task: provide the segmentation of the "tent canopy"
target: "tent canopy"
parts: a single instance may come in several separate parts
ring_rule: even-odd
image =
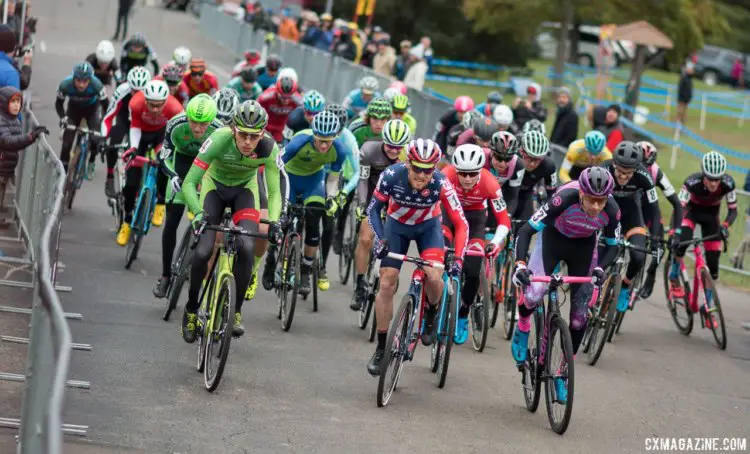
[[[673,49],[673,44],[672,40],[656,27],[646,21],[637,21],[630,23],[617,26],[612,35],[612,39],[621,40],[627,40],[637,44],[666,49]]]

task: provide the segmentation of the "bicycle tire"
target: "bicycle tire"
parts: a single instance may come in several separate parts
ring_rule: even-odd
[[[207,325],[207,321],[204,313],[199,310],[198,313],[198,320],[201,322],[200,327],[197,331],[198,353],[198,358],[197,369],[200,374],[204,373],[205,362],[206,358],[205,353],[207,339],[206,341],[205,330]],[[206,297],[207,297],[213,294],[213,288],[215,285],[215,279],[213,274],[212,274],[206,284],[208,287]]]
[[[513,282],[513,271],[512,264],[514,261],[514,257],[509,254],[506,258],[506,264],[504,267],[505,276],[503,281],[505,285],[505,288],[503,292],[504,297],[503,302],[503,322],[504,338],[509,341],[512,337],[516,319],[517,307],[516,309],[517,294],[516,296],[517,288]]]
[[[233,275],[229,274],[224,274],[221,279],[216,296],[212,304],[211,316],[214,317],[214,323],[217,323],[216,317],[217,311],[221,311],[221,326],[217,334],[220,340],[216,357],[217,363],[215,372],[211,375],[211,366],[215,343],[213,341],[214,333],[208,333],[205,352],[206,362],[206,366],[204,369],[204,380],[206,388],[209,392],[215,391],[220,383],[225,368],[231,342],[236,299],[236,288]],[[211,326],[216,330],[216,325]]]
[[[409,329],[411,322],[415,301],[412,295],[406,294],[403,298],[395,317],[392,320],[385,346],[384,355],[381,362],[381,367],[379,376],[377,394],[376,398],[378,407],[383,407],[387,405],[394,391],[403,367],[404,355],[405,350],[409,345],[409,339],[412,330]],[[399,338],[398,346],[399,350],[394,352],[393,343],[396,336]],[[385,382],[390,378],[389,383]]]
[[[669,276],[672,260],[672,254],[670,252],[663,268],[663,277],[665,296],[667,302],[667,306],[674,323],[680,333],[687,336],[692,332],[693,326],[693,312],[690,310],[689,299],[691,292],[691,287],[689,283],[685,281],[682,273],[680,273],[678,280],[685,290],[685,297],[679,302],[670,297],[670,281]],[[681,312],[685,314],[685,321],[683,324],[679,319]]]
[[[167,308],[163,317],[163,321],[169,321],[171,313],[176,307],[184,284],[188,279],[190,271],[191,253],[190,245],[192,238],[192,229],[189,225],[185,230],[179,246],[178,251],[172,264],[171,277],[167,295]]]
[[[286,333],[290,330],[294,316],[299,287],[301,259],[300,242],[299,236],[296,233],[289,236],[288,240],[290,243],[286,249],[284,258],[286,266],[282,274],[283,282],[280,296],[282,306],[281,327]]]
[[[537,411],[540,400],[541,392],[541,369],[538,362],[542,341],[541,337],[544,329],[543,324],[543,308],[542,311],[536,310],[533,313],[531,331],[529,336],[533,343],[529,348],[527,354],[527,360],[520,367],[522,374],[522,389],[524,393],[524,398],[527,410],[533,413]]]
[[[379,286],[379,278],[376,277],[372,283],[371,281],[373,270],[373,261],[370,261],[365,277],[366,287],[367,291],[363,302],[359,312],[358,325],[360,329],[365,329],[366,327],[373,309],[374,303],[374,294],[376,294],[377,290],[375,286]],[[352,297],[352,302],[356,295],[356,287]]]
[[[312,270],[312,306],[312,311],[317,313],[318,309],[318,283],[319,277],[320,255],[320,248],[318,248],[318,251],[313,261]]]
[[[368,337],[368,342],[372,343],[375,340],[377,331],[377,317],[376,313],[373,308],[372,315],[372,322],[370,326]]]
[[[589,323],[595,322],[594,326],[592,326],[588,341],[587,362],[590,366],[596,365],[602,353],[604,347],[609,337],[609,333],[613,326],[614,320],[616,313],[616,300],[621,288],[622,279],[619,273],[612,276],[605,282],[599,307],[595,320],[590,320]]]
[[[68,174],[68,180],[66,186],[66,192],[65,205],[69,211],[72,209],[73,202],[77,191],[76,182],[78,179],[79,167],[78,162],[80,159],[81,153],[77,138],[76,138],[74,147],[70,157],[75,157],[73,160],[69,161],[68,168],[68,173],[72,167],[74,172]]]
[[[708,307],[709,314],[718,314],[718,321],[716,329],[711,325],[711,331],[718,348],[725,351],[727,344],[727,335],[723,313],[718,295],[718,292],[708,270],[704,268],[701,273],[702,283],[703,281],[704,296],[706,290],[711,287],[712,291],[712,300],[713,304]],[[718,329],[721,333],[721,336],[718,335]]]
[[[574,400],[574,382],[575,375],[574,358],[571,334],[565,321],[560,316],[553,316],[550,323],[548,349],[548,355],[545,366],[545,370],[547,378],[545,381],[545,398],[549,423],[553,431],[560,435],[564,434],[567,429],[571,419]],[[561,420],[558,421],[554,414],[553,407],[556,403],[553,399],[554,380],[552,371],[553,365],[549,357],[549,353],[552,349],[558,331],[561,342],[562,351],[567,367],[567,398],[564,411]]]
[[[499,312],[499,305],[502,303],[496,299],[496,297],[502,284],[500,277],[503,270],[502,268],[499,269],[497,265],[497,261],[496,259],[493,268],[493,280],[490,287],[491,294],[492,298],[492,302],[490,324],[490,329],[495,327]]]
[[[447,378],[451,352],[454,341],[457,313],[457,299],[460,292],[460,288],[457,284],[455,279],[451,278],[449,284],[453,289],[453,293],[446,292],[446,301],[441,302],[441,304],[446,304],[447,308],[440,310],[447,318],[446,323],[443,323],[443,333],[439,332],[435,343],[438,347],[437,358],[438,368],[437,372],[438,376],[438,388],[444,388]]]
[[[646,266],[645,262],[644,264],[638,272],[631,283],[631,298],[633,298],[632,306],[630,306],[625,312],[619,313],[618,311],[614,332],[610,334],[608,341],[610,342],[615,334],[619,335],[620,330],[624,319],[628,311],[634,310],[635,305],[640,298]]]
[[[151,188],[144,188],[140,195],[141,199],[146,206],[140,203],[135,215],[135,220],[126,251],[126,262],[125,269],[129,269],[137,257],[144,233],[143,234],[145,224],[148,220],[149,209],[147,209],[151,202]]]
[[[480,275],[480,291],[478,292],[473,305],[469,312],[470,324],[472,331],[472,345],[475,351],[481,353],[485,349],[488,334],[489,324],[489,309],[490,301],[489,284],[487,281],[485,273],[481,270]],[[476,314],[480,314],[481,319],[480,323],[476,323]]]
[[[343,233],[341,254],[339,254],[338,263],[339,280],[342,285],[346,285],[350,276],[353,258],[354,247],[356,246],[356,239],[354,230],[352,227],[353,220],[351,215],[354,210],[350,210],[344,218],[344,227],[342,230]]]

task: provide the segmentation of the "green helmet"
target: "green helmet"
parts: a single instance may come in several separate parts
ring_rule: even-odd
[[[386,99],[381,97],[377,97],[370,102],[367,107],[366,115],[370,118],[381,119],[388,119],[392,114],[392,108],[390,103]]]
[[[549,150],[549,141],[541,132],[532,130],[523,134],[522,141],[522,147],[526,154],[534,158],[538,158],[546,156]]]
[[[718,151],[711,151],[702,157],[702,171],[705,176],[710,179],[719,179],[725,174],[727,167],[727,162],[724,156],[722,156]]]
[[[388,145],[395,147],[406,145],[410,139],[411,133],[409,126],[403,121],[399,119],[392,119],[385,123],[382,133],[383,142]]]
[[[268,115],[264,108],[256,101],[252,100],[248,100],[239,105],[234,111],[232,118],[232,122],[236,128],[243,132],[250,133],[257,133],[263,130],[268,125]]]
[[[398,94],[393,97],[392,102],[392,108],[394,112],[404,112],[408,110],[409,106],[409,100],[407,96],[402,94]]]
[[[210,123],[217,117],[217,106],[214,100],[208,95],[203,93],[194,97],[188,102],[186,110],[187,118],[191,121],[199,123]]]

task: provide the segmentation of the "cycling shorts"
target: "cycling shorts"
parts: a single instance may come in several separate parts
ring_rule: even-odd
[[[694,232],[696,224],[701,227],[701,234],[704,238],[718,233],[720,228],[719,216],[710,212],[688,210],[683,219],[681,226],[683,230],[688,229]],[[720,239],[705,241],[704,246],[707,251],[721,251],[722,247],[722,243]]]
[[[474,210],[470,211],[465,211],[464,213],[468,226],[468,247],[475,243],[479,245],[480,250],[484,249],[485,230],[488,217],[486,210]],[[453,244],[454,226],[443,209],[442,221],[444,238],[451,244]],[[494,217],[494,213],[491,215]]]
[[[385,237],[389,246],[389,252],[400,254],[407,254],[409,247],[411,241],[415,241],[421,258],[427,260],[437,261],[443,264],[444,258],[444,241],[440,218],[436,217],[419,224],[413,225],[409,225],[401,223],[390,217],[385,220]],[[400,269],[403,261],[386,258],[381,261],[380,266]]]
[[[324,204],[326,198],[325,177],[326,173],[324,169],[307,176],[300,176],[289,173],[287,175],[289,182],[289,202],[296,203],[297,196],[301,194],[304,204],[315,202]]]

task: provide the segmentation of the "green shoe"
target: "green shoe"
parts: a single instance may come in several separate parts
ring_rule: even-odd
[[[245,296],[245,300],[248,301],[252,300],[255,296],[256,295],[258,282],[257,281],[257,273],[256,273],[252,275],[250,284],[247,289],[246,292]]]
[[[194,343],[196,339],[197,318],[197,314],[189,312],[186,309],[183,314],[183,317],[181,329],[181,334],[186,343]]]
[[[234,315],[233,332],[232,331],[233,336],[238,337],[243,335],[245,331],[244,327],[242,324],[242,316],[240,312],[236,312]]]

